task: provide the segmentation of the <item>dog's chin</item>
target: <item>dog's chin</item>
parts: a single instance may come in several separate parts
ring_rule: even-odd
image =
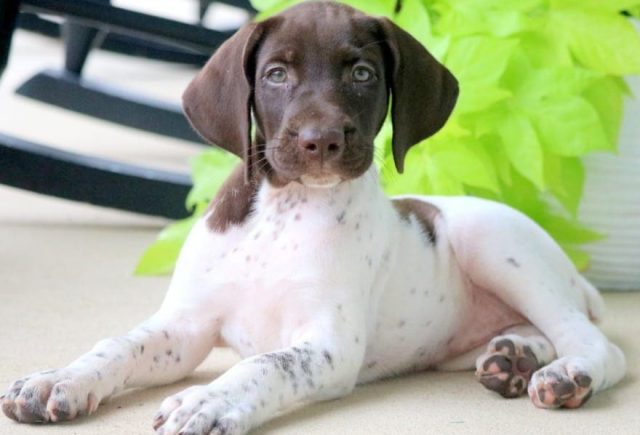
[[[327,189],[332,188],[336,186],[343,181],[341,176],[335,174],[318,176],[305,174],[305,175],[300,176],[299,180],[304,186],[312,188],[316,188]]]

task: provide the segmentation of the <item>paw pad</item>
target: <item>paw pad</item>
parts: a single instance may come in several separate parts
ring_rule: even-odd
[[[592,378],[584,371],[568,370],[565,364],[561,361],[557,361],[535,373],[529,388],[529,394],[533,402],[537,407],[544,408],[577,408],[585,404],[590,398],[592,394]]]
[[[539,365],[538,360],[529,346],[520,344],[509,338],[502,338],[491,343],[488,352],[478,358],[476,376],[480,382],[488,389],[496,392],[507,398],[513,398],[521,396],[527,390],[527,386],[532,375]]]

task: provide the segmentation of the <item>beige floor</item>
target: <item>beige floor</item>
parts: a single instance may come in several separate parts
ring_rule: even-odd
[[[135,278],[131,273],[139,255],[161,227],[162,221],[34,195],[0,186],[0,389],[26,372],[62,366],[103,337],[122,333],[155,311],[169,279],[165,278]],[[505,400],[484,390],[469,373],[425,373],[361,387],[349,398],[310,406],[270,423],[255,433],[264,434],[640,434],[640,371],[638,364],[640,357],[640,294],[606,294],[610,312],[603,329],[627,352],[630,372],[619,387],[596,396],[585,409],[573,411],[542,411],[534,408],[527,399]],[[0,131],[88,153],[178,170],[186,170],[189,158],[195,154],[197,148],[177,141],[141,133],[71,114],[10,95],[12,87],[34,70],[60,63],[60,47],[42,38],[20,33],[16,39],[14,55],[0,87]],[[0,416],[0,434],[151,434],[150,419],[162,398],[191,384],[208,382],[236,361],[232,354],[217,349],[189,380],[171,386],[125,393],[111,400],[89,419],[57,426],[20,426]],[[100,53],[92,58],[87,72],[93,77],[110,80],[176,101],[193,70]]]

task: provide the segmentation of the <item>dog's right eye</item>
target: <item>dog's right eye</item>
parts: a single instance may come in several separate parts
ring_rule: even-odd
[[[285,68],[281,67],[275,67],[268,70],[266,76],[267,80],[272,83],[277,84],[281,84],[287,81],[287,72]]]

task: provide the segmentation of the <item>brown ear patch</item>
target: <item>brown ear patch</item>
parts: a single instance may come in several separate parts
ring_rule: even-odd
[[[380,17],[379,22],[381,26],[389,49],[391,73],[390,84],[392,100],[391,107],[393,126],[392,152],[398,173],[403,173],[405,156],[411,147],[434,134],[442,128],[452,112],[459,93],[458,82],[449,70],[434,58],[415,38],[388,19]]]
[[[246,166],[246,179],[250,179],[256,152],[252,148],[251,129],[252,75],[249,70],[253,60],[254,52],[262,36],[266,23],[262,23],[250,23],[244,26],[220,47],[189,85],[183,94],[183,110],[192,127],[207,141],[244,159]]]
[[[209,229],[215,232],[223,233],[230,227],[236,225],[241,225],[252,212],[256,194],[261,180],[253,179],[245,183],[245,173],[244,164],[239,164],[230,175],[219,190],[209,206],[210,213],[207,218],[207,225]]]
[[[421,225],[425,235],[430,243],[435,245],[437,242],[437,235],[435,227],[435,220],[441,213],[440,209],[430,203],[420,200],[409,198],[404,198],[402,199],[393,199],[392,203],[402,219],[408,222],[410,221],[410,216],[413,215]]]

